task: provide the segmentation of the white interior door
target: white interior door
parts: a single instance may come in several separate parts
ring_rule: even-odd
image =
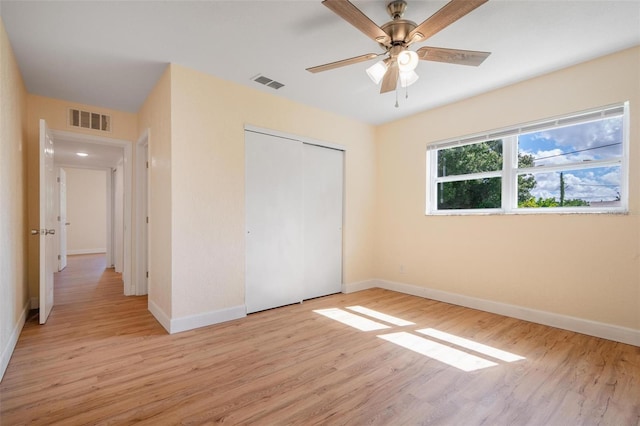
[[[40,230],[39,265],[40,269],[39,280],[39,321],[41,325],[45,323],[53,307],[54,301],[53,295],[55,259],[55,231],[56,225],[55,202],[55,183],[54,156],[54,144],[45,120],[41,119],[40,124],[39,153],[39,219]]]
[[[59,216],[58,221],[59,225],[58,230],[59,248],[58,271],[62,271],[67,265],[67,227],[69,224],[67,221],[67,201],[66,178],[66,173],[64,169],[60,168],[58,173],[59,199]]]
[[[303,248],[303,181],[299,178],[302,174],[303,158],[303,146],[300,142],[254,132],[245,131],[245,160],[246,180],[245,184],[246,210],[246,286],[245,301],[248,313],[255,312],[302,301],[303,265],[304,257]]]
[[[344,151],[312,145],[304,144],[304,299],[312,298],[340,292],[342,285],[342,234],[343,212],[343,165]]]

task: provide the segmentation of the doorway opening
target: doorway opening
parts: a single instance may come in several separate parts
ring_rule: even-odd
[[[114,258],[121,259],[122,233],[122,209],[118,210],[117,205],[121,205],[123,197],[122,190],[113,185],[115,169],[97,169],[86,167],[56,165],[57,176],[57,184],[56,209],[58,213],[58,256],[58,272],[65,269],[67,262],[67,255],[104,254],[107,267],[114,267]],[[111,241],[119,236],[120,250]],[[122,260],[115,271],[122,273]]]
[[[133,179],[131,142],[103,137],[51,130],[54,143],[54,164],[58,173],[58,178],[66,178],[64,189],[60,181],[57,186],[58,234],[59,270],[64,269],[65,248],[69,247],[70,240],[62,241],[69,230],[85,230],[82,234],[84,241],[72,249],[71,254],[105,253],[107,267],[113,266],[116,272],[122,272],[123,290],[124,295],[137,295],[135,281],[132,272],[132,189]],[[68,208],[64,208],[61,197],[65,192],[68,198],[73,190],[77,209],[85,209],[84,213],[76,211],[75,219],[70,221]],[[97,226],[96,221],[104,220],[105,231],[103,240],[96,239],[97,231],[91,243],[87,230]],[[94,210],[100,202],[104,219]],[[76,184],[70,186],[69,171]],[[101,189],[95,185],[102,185]],[[67,218],[63,217],[66,212]]]

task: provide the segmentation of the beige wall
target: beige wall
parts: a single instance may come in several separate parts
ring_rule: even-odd
[[[640,177],[639,120],[635,110],[640,106],[640,47],[488,93],[377,128],[176,65],[169,65],[137,115],[26,94],[3,28],[0,33],[2,76],[2,153],[0,175],[29,188],[25,192],[2,186],[2,227],[24,230],[38,226],[38,119],[45,118],[52,129],[103,135],[97,131],[67,128],[67,109],[72,106],[113,115],[113,138],[134,141],[148,128],[150,164],[149,249],[150,279],[149,300],[171,320],[236,307],[244,303],[244,124],[248,124],[347,146],[345,169],[344,282],[348,284],[378,278],[640,330]],[[427,143],[627,100],[631,101],[631,212],[627,215],[558,215],[425,217],[425,148]],[[11,310],[2,310],[1,344],[6,344],[6,316],[10,328],[28,296],[24,286],[24,240],[17,235],[2,241],[2,277],[15,277],[15,287],[2,287],[3,300],[13,300]],[[38,296],[38,239],[29,239],[28,250],[28,280],[31,297]],[[25,224],[24,203],[29,207]]]
[[[170,169],[170,192],[162,195],[171,206],[171,213],[162,212],[162,223],[172,225],[159,232],[151,230],[151,247],[170,247],[171,252],[151,253],[152,262],[171,263],[171,286],[161,285],[165,292],[169,287],[172,294],[163,296],[161,300],[171,299],[171,318],[179,318],[244,305],[245,220],[244,203],[244,125],[248,124],[346,146],[344,253],[344,282],[354,282],[371,278],[373,254],[372,243],[375,191],[375,151],[372,127],[361,123],[222,80],[176,65],[172,65],[157,87],[140,115],[151,116],[151,111],[163,108],[170,97],[171,110],[163,113],[171,115],[170,148],[165,137],[161,143],[162,148],[156,147],[156,137],[160,132],[151,124],[152,186],[156,186],[153,176],[163,175],[161,190],[168,192],[166,177]],[[158,209],[151,205],[150,222],[158,226]],[[155,271],[149,286],[154,287],[158,278]],[[167,79],[170,79],[170,94],[167,94]],[[150,123],[152,119],[141,119],[141,123]],[[167,124],[155,119],[157,126]]]
[[[26,245],[28,232],[26,221],[26,90],[3,24],[0,19],[0,380],[3,375],[27,312],[29,299],[26,269]]]
[[[70,168],[65,168],[66,174],[67,202],[67,220],[70,224],[67,228],[67,254],[95,253],[106,251],[107,243],[107,174],[106,170],[97,170]]]
[[[388,280],[640,330],[640,106],[640,48],[634,48],[379,127],[376,136],[378,161],[375,277]],[[437,141],[606,105],[630,100],[630,213],[626,215],[543,215],[425,216],[425,161],[426,145]]]
[[[148,211],[149,220],[148,231],[149,238],[148,255],[149,276],[148,283],[148,298],[150,306],[154,305],[171,319],[172,313],[171,297],[172,285],[172,190],[171,175],[172,171],[171,144],[172,126],[171,103],[171,66],[167,68],[146,100],[139,113],[139,128],[141,133],[148,129],[149,185],[150,189]]]
[[[27,176],[28,190],[27,194],[28,214],[28,227],[33,228],[38,228],[39,214],[39,200],[38,196],[39,186],[39,119],[45,119],[50,129],[111,138],[129,141],[136,141],[138,137],[137,120],[137,114],[123,112],[29,94],[27,94]],[[73,128],[68,126],[68,111],[70,107],[111,115],[112,119],[112,132],[107,133],[94,130]],[[29,239],[28,254],[28,278],[31,298],[38,298],[39,265],[38,261],[39,251],[39,239]]]

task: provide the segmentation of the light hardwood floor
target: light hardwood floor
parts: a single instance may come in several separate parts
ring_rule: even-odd
[[[478,311],[379,289],[345,295],[339,294],[251,315],[239,320],[168,336],[146,309],[147,297],[123,297],[120,276],[104,268],[104,259],[101,255],[71,256],[68,268],[56,276],[55,305],[47,325],[39,326],[35,315],[28,319],[0,388],[0,424],[142,424],[157,425],[218,423],[272,425],[286,424],[483,425],[640,425],[640,348]],[[382,330],[362,331],[313,311],[337,308],[390,327]],[[463,348],[470,342],[451,343],[416,331],[431,328],[525,358],[510,362],[484,354],[486,347]],[[396,325],[346,309],[360,305],[416,324]],[[465,353],[496,365],[467,372],[446,362],[465,359]],[[403,336],[429,350],[429,357],[376,336]],[[442,349],[430,350],[437,343],[459,351],[451,358]]]

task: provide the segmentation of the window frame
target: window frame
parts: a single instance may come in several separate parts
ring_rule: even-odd
[[[426,145],[426,215],[472,215],[507,214],[628,214],[629,182],[629,101],[624,102],[553,118],[511,126],[496,130],[437,142]],[[622,153],[618,158],[575,163],[518,168],[518,136],[544,130],[565,127],[618,116],[622,118]],[[560,171],[570,171],[612,166],[620,166],[620,206],[598,207],[585,206],[577,207],[518,207],[518,175],[546,173]],[[496,171],[438,177],[437,165],[438,157],[437,153],[441,150],[490,141],[502,139],[503,168]],[[501,207],[485,209],[437,209],[438,184],[441,183],[501,177]]]

